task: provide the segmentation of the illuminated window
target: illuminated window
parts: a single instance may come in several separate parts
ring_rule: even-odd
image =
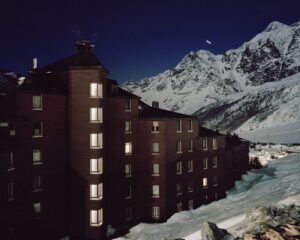
[[[177,194],[181,194],[182,192],[182,186],[179,182],[176,186],[176,192]]]
[[[188,160],[188,172],[193,172],[193,160]]]
[[[98,200],[102,198],[103,196],[103,184],[101,183],[97,184],[90,184],[90,199],[93,200]]]
[[[35,202],[37,203],[33,203],[33,210],[35,214],[40,214],[41,212],[41,203],[39,202]]]
[[[125,154],[128,155],[132,154],[132,142],[125,142]]]
[[[8,127],[9,125],[9,123],[7,122],[0,122],[0,127]]]
[[[193,130],[192,120],[188,120],[188,132],[192,132]]]
[[[102,84],[98,83],[90,83],[90,97],[95,98],[102,98],[103,96],[103,88]]]
[[[127,120],[126,122],[125,120],[125,132],[127,133],[131,133],[132,132],[131,123],[132,123],[131,120]]]
[[[101,158],[97,158],[99,159],[90,159],[90,173],[93,174],[101,174],[103,171],[103,159]]]
[[[101,133],[91,133],[90,136],[90,148],[102,148],[103,146],[103,134]]]
[[[191,138],[188,142],[188,151],[191,152],[193,151],[193,141]]]
[[[177,120],[176,123],[176,128],[177,132],[181,132],[182,130],[182,124],[181,120]]]
[[[156,206],[153,206],[152,209],[152,218],[155,219],[159,219],[160,217],[160,207]]]
[[[42,95],[33,95],[32,98],[32,109],[35,110],[42,110]]]
[[[103,222],[103,210],[101,209],[97,210],[90,210],[90,226],[100,226]]]
[[[203,183],[202,181],[203,188],[207,188],[208,186],[208,179],[207,178],[203,178]]]
[[[207,150],[208,148],[208,139],[203,139],[202,143],[203,147],[203,150]]]
[[[218,160],[217,156],[214,156],[212,160],[213,160],[213,167],[216,168],[217,168],[218,164]]]
[[[159,142],[152,142],[152,153],[159,153],[160,151],[160,146]]]
[[[33,126],[33,131],[32,136],[35,137],[42,137],[43,135],[43,123],[41,122],[36,122],[38,123],[34,123]]]
[[[152,121],[152,131],[153,133],[158,132],[159,132],[159,121]]]
[[[176,152],[178,153],[182,153],[182,147],[181,140],[178,140],[176,143]]]
[[[125,99],[125,111],[131,111],[132,109],[132,102],[130,98],[126,98],[128,99]]]
[[[8,170],[13,170],[14,168],[14,163],[13,152],[10,152],[8,155]]]
[[[189,210],[192,210],[194,206],[192,205],[194,205],[193,200],[189,200],[188,203]]]
[[[34,149],[33,152],[32,157],[33,155],[33,164],[35,165],[42,164],[42,157],[41,150],[39,149]]]
[[[14,184],[11,180],[9,183],[8,181],[8,199],[9,201],[14,199]]]
[[[125,175],[126,177],[130,177],[131,175],[131,164],[129,163],[127,164],[125,164]]]
[[[208,159],[209,158],[205,157],[203,159],[203,169],[208,169]]]
[[[182,163],[183,162],[179,161],[177,162],[176,163],[176,174],[181,174],[182,172]]]
[[[152,166],[152,175],[155,176],[159,176],[159,164],[157,163],[153,163]]]
[[[33,191],[35,192],[44,190],[42,188],[42,183],[41,176],[36,176],[35,178],[34,176],[33,183]]]
[[[177,203],[177,210],[178,212],[182,211],[182,202],[178,202],[180,203]]]
[[[160,194],[159,187],[159,185],[152,185],[152,197],[155,198],[159,198]]]
[[[103,122],[103,109],[101,108],[90,108],[90,122]]]
[[[213,149],[217,149],[217,139],[213,139]]]

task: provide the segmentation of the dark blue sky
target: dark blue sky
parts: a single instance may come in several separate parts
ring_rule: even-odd
[[[0,3],[0,23],[1,29],[0,44],[0,69],[9,69],[17,72],[26,73],[31,67],[33,57],[38,57],[39,65],[44,65],[74,52],[74,43],[77,38],[76,32],[80,31],[83,38],[93,40],[96,46],[94,50],[100,60],[110,72],[110,77],[116,79],[120,82],[133,79],[137,80],[147,76],[151,76],[174,66],[189,52],[204,49],[217,53],[222,53],[229,49],[236,48],[264,29],[270,22],[274,20],[289,24],[300,20],[300,0],[179,0],[83,0],[21,1],[11,0]],[[213,44],[209,45],[204,40],[210,40]]]

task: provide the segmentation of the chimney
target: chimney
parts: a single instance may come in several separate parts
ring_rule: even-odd
[[[152,101],[152,107],[155,108],[159,108],[159,102],[155,101]]]
[[[75,47],[76,49],[78,54],[84,53],[86,52],[90,52],[91,50],[94,46],[95,45],[92,45],[89,41],[85,40],[78,40],[77,42],[76,40]]]
[[[33,69],[37,69],[38,66],[38,62],[37,58],[33,58]]]

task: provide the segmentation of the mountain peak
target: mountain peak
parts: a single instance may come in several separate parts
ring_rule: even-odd
[[[287,25],[283,23],[276,21],[274,21],[270,23],[265,30],[265,32],[267,32],[279,29],[283,27],[286,27]]]

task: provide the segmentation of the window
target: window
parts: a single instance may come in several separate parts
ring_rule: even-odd
[[[193,151],[193,141],[191,138],[188,142],[188,151],[191,152]]]
[[[213,149],[217,149],[217,139],[213,139]]]
[[[218,164],[218,160],[217,156],[214,156],[212,160],[213,160],[213,168],[217,168]]]
[[[176,174],[181,174],[182,172],[182,163],[183,162],[179,161],[177,162],[176,163]]]
[[[126,122],[125,120],[125,133],[131,133],[132,132],[131,123],[132,123],[131,120],[127,120]]]
[[[41,176],[36,176],[35,178],[34,176],[33,183],[33,190],[34,192],[41,191],[42,191],[42,183]]]
[[[39,202],[35,202],[37,203],[33,203],[33,210],[35,214],[40,214],[41,212],[41,203]]]
[[[9,183],[8,181],[8,200],[13,200],[14,198],[14,184],[11,180]]]
[[[208,139],[203,139],[202,143],[203,145],[203,150],[207,150],[208,148]]]
[[[191,180],[189,181],[188,182],[188,192],[193,192],[193,181]]]
[[[101,122],[99,123],[103,122],[103,109],[101,108],[90,108],[90,122]]]
[[[181,120],[177,120],[176,123],[176,128],[177,132],[181,132],[182,130],[182,124]]]
[[[101,133],[91,133],[90,136],[90,148],[102,148],[103,146],[103,134]]]
[[[177,194],[182,194],[182,186],[179,182],[177,185],[176,183],[176,194],[179,195]]]
[[[0,122],[0,127],[8,127],[9,125],[9,123],[7,122]]]
[[[125,142],[125,154],[128,155],[132,154],[132,142]]]
[[[14,169],[14,165],[13,152],[10,152],[8,155],[8,170],[13,170]]]
[[[193,205],[193,200],[189,200],[188,203],[189,210],[192,210],[194,206],[193,207],[194,203]]]
[[[152,132],[154,133],[159,132],[159,121],[152,121]]]
[[[102,198],[103,196],[103,184],[101,183],[97,184],[90,184],[90,199],[93,200],[98,200]]]
[[[10,136],[15,136],[16,134],[15,126],[13,124],[9,124],[9,132]]]
[[[159,176],[159,164],[157,163],[153,163],[152,166],[152,176]]]
[[[34,134],[31,136],[36,137],[42,137],[43,135],[43,123],[41,122],[37,122],[39,123],[34,123],[33,126],[33,132],[32,134]]]
[[[132,186],[130,185],[128,185],[127,188],[126,196],[125,199],[131,199],[132,197]]]
[[[193,129],[192,120],[188,120],[188,132],[193,132]]]
[[[103,87],[101,83],[90,83],[90,97],[95,98],[102,98],[103,96]]]
[[[152,197],[155,198],[159,198],[160,194],[159,189],[159,185],[152,185]]]
[[[208,179],[207,178],[203,178],[203,180],[202,184],[203,188],[207,188],[208,186]]]
[[[126,219],[127,221],[131,219],[132,217],[132,207],[126,207],[125,211],[126,217]]]
[[[97,158],[99,159],[90,159],[90,174],[101,174],[103,171],[103,159],[101,158]]]
[[[33,95],[32,98],[32,109],[35,110],[42,110],[42,95]]]
[[[203,159],[203,169],[208,169],[208,159],[209,158],[205,157]]]
[[[125,164],[125,175],[126,177],[130,177],[131,175],[131,164],[129,163],[127,164]]]
[[[182,211],[182,202],[178,202],[180,203],[177,203],[177,210],[178,212]]]
[[[152,209],[152,218],[155,219],[159,219],[160,217],[160,207],[156,206],[153,206]]]
[[[217,186],[218,184],[218,180],[217,176],[213,176],[213,180],[212,178],[213,182],[213,186]]]
[[[193,160],[188,160],[188,172],[193,172]]]
[[[125,111],[131,111],[132,109],[132,102],[130,98],[126,98],[128,99],[125,99]]]
[[[182,153],[182,147],[181,140],[178,140],[176,143],[176,152],[178,153]]]
[[[42,157],[41,150],[39,149],[34,149],[33,152],[33,164],[35,165],[42,164]]]
[[[160,152],[160,147],[159,142],[152,142],[152,153],[156,154]]]
[[[90,225],[93,226],[100,226],[102,224],[103,220],[103,210],[101,209],[97,210],[90,210]]]

